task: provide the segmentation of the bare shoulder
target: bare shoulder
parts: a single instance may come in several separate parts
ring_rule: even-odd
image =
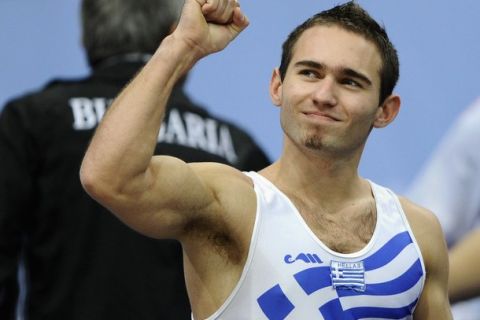
[[[253,183],[249,177],[239,170],[233,167],[219,163],[209,162],[198,162],[196,163],[191,163],[190,165],[193,170],[200,176],[204,179],[211,182],[213,186],[222,186],[225,184],[245,184],[249,185],[253,187]]]
[[[441,226],[437,217],[429,210],[416,204],[409,200],[403,197],[399,197],[404,211],[421,251],[427,270],[446,264],[448,264],[448,259],[445,239],[443,233]]]
[[[402,207],[406,215],[408,221],[416,238],[420,245],[427,245],[432,244],[430,240],[435,239],[439,241],[443,242],[443,232],[440,224],[438,219],[433,212],[427,209],[416,204],[408,199],[404,197],[399,197]]]
[[[201,180],[206,182],[213,193],[218,203],[225,209],[227,217],[231,213],[235,213],[235,205],[238,204],[241,206],[254,198],[253,180],[245,174],[237,169],[227,165],[216,163],[190,163],[191,167]]]
[[[217,215],[214,219],[226,220],[235,218],[238,212],[242,210],[247,206],[251,207],[256,204],[256,198],[252,180],[245,174],[237,169],[230,166],[217,163],[190,163],[192,169],[196,174],[207,186],[213,194],[219,207],[220,217],[217,210],[211,211]]]
[[[427,272],[427,279],[433,277],[431,276],[440,278],[442,282],[446,282],[446,278],[448,273],[448,257],[446,243],[438,218],[431,211],[412,202],[404,197],[400,197],[400,201],[421,251]]]

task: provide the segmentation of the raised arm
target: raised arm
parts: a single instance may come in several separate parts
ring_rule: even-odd
[[[224,49],[249,23],[235,0],[186,0],[179,23],[175,31],[164,40],[146,66],[114,101],[97,130],[87,151],[80,172],[82,184],[89,194],[131,227],[145,234],[155,237],[179,237],[183,226],[193,216],[215,206],[217,199],[214,188],[204,178],[212,165],[188,165],[178,159],[164,156],[153,157],[158,134],[169,96],[174,85],[198,60],[207,55]]]

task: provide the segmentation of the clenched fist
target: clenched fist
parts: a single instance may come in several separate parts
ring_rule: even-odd
[[[223,49],[242,31],[247,27],[249,23],[248,19],[243,13],[237,1],[233,0],[186,0],[178,26],[172,35],[177,40],[184,41],[197,54],[199,58]]]

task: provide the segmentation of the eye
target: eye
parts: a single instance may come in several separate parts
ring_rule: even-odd
[[[343,84],[351,87],[355,87],[362,88],[362,85],[357,81],[353,79],[349,78],[346,78],[341,80],[341,84]]]
[[[320,77],[318,72],[315,71],[310,69],[303,69],[299,71],[299,74],[307,78],[312,79],[318,79]]]

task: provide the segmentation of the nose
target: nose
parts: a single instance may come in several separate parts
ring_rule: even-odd
[[[316,83],[316,87],[312,94],[312,98],[315,104],[316,105],[321,106],[332,107],[337,104],[337,96],[336,92],[335,81],[332,77],[327,76],[322,79]]]

